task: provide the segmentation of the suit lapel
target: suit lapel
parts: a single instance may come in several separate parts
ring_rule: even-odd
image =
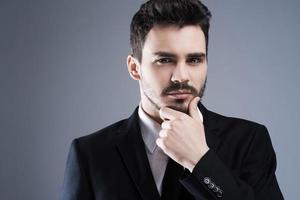
[[[205,133],[207,144],[211,149],[215,150],[217,149],[220,142],[220,138],[218,137],[219,129],[219,125],[217,119],[216,114],[208,110],[199,102],[198,106],[203,116],[204,121],[203,121],[205,132]]]
[[[130,118],[129,118],[127,123],[124,123],[124,127],[120,129],[123,133],[117,146],[121,157],[129,173],[143,200],[157,200],[160,198],[156,186],[151,170],[147,156],[144,143],[141,134],[139,124],[138,112],[136,107],[136,109]]]

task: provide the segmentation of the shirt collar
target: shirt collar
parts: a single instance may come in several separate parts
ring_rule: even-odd
[[[139,121],[142,137],[147,148],[150,152],[152,154],[156,148],[157,147],[156,143],[156,139],[159,137],[159,133],[161,129],[161,127],[159,123],[158,123],[154,120],[147,114],[145,112],[142,108],[141,103],[140,104],[138,109]]]

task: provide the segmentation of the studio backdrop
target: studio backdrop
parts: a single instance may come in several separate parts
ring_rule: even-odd
[[[130,53],[129,38],[129,26],[132,16],[144,1],[140,0],[53,0],[49,1],[33,0],[0,0],[0,125],[1,129],[0,150],[0,199],[7,200],[49,200],[58,199],[61,191],[67,155],[72,139],[94,132],[118,120],[128,117],[139,102],[139,92],[138,83],[129,77],[126,66],[126,56]],[[205,0],[204,2],[213,13],[210,34],[207,87],[203,103],[209,109],[228,116],[244,118],[266,125],[269,131],[277,156],[277,178],[283,194],[287,200],[299,200],[299,177],[300,162],[299,153],[300,95],[299,91],[300,79],[300,61],[299,57],[300,47],[300,0],[253,0],[249,1],[233,0]]]

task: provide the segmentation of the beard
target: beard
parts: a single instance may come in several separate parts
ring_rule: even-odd
[[[182,90],[189,91],[193,97],[194,98],[198,96],[199,98],[200,96],[200,101],[201,101],[205,91],[207,79],[207,77],[206,77],[204,82],[198,90],[194,87],[190,85],[185,82],[172,82],[170,85],[163,89],[160,95],[155,94],[150,85],[143,80],[141,81],[142,89],[143,92],[146,97],[153,106],[159,111],[161,107],[165,106],[178,111],[188,114],[188,106],[189,102],[187,102],[187,99],[176,99],[166,105],[162,105],[161,100],[159,99],[167,98],[168,94],[168,93],[173,92],[180,90]]]

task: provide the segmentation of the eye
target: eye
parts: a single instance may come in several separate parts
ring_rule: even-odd
[[[204,62],[204,58],[200,57],[192,57],[187,59],[187,63],[193,64],[197,64],[202,63]]]
[[[171,58],[170,58],[164,57],[166,58],[161,58],[156,60],[155,62],[158,64],[165,64],[174,63],[175,61]]]

